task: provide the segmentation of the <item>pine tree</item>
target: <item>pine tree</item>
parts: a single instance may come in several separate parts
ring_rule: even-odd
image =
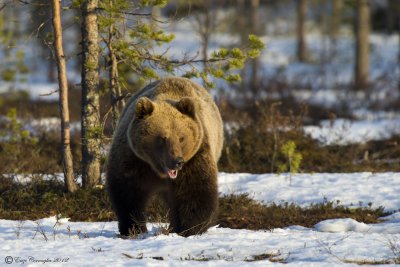
[[[55,57],[57,65],[59,86],[59,101],[61,124],[61,139],[62,143],[63,165],[65,186],[68,192],[75,192],[78,188],[74,180],[73,166],[72,155],[70,147],[69,109],[68,106],[68,88],[66,72],[66,64],[63,50],[61,18],[60,4],[59,0],[52,0],[50,5],[52,5],[54,40]]]
[[[85,0],[80,5],[82,20],[81,25],[82,43],[82,107],[81,130],[82,152],[82,184],[84,188],[90,188],[100,183],[100,149],[102,130],[100,118],[99,91],[99,50],[98,21],[97,16],[98,0]]]
[[[114,51],[114,55],[121,60],[118,61],[118,70],[123,69],[129,70],[131,74],[121,74],[118,78],[118,82],[124,84],[128,78],[134,76],[143,83],[147,80],[156,79],[160,78],[160,72],[174,75],[177,71],[184,72],[183,76],[189,78],[196,77],[200,77],[204,80],[206,88],[211,88],[215,85],[210,78],[211,76],[232,82],[240,80],[240,75],[237,74],[236,70],[243,68],[245,61],[249,58],[253,58],[258,57],[265,45],[254,35],[250,35],[246,47],[222,48],[214,52],[210,57],[198,59],[197,55],[193,57],[187,56],[177,60],[172,60],[165,52],[157,53],[151,48],[173,41],[174,34],[167,34],[157,26],[157,19],[152,18],[152,13],[146,13],[146,10],[153,7],[162,7],[168,2],[164,0],[142,0],[136,5],[129,1],[125,0],[103,1],[100,8],[102,11],[99,19],[100,31],[104,40],[110,40],[108,37],[110,27],[114,27],[114,35],[119,38],[111,38],[112,47]],[[107,62],[113,61],[110,55],[106,55]],[[208,68],[200,68],[206,64]],[[129,27],[127,22],[128,18],[130,22]],[[204,47],[202,54],[206,53]],[[120,27],[114,25],[124,25]]]

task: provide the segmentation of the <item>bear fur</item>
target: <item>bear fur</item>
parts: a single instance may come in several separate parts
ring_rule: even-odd
[[[122,113],[117,127],[114,134],[107,166],[107,186],[111,202],[119,222],[119,230],[121,235],[128,235],[132,233],[141,233],[147,231],[144,210],[149,199],[154,193],[159,193],[169,209],[170,230],[185,236],[203,233],[211,226],[216,216],[218,207],[217,164],[220,157],[223,144],[223,125],[219,111],[213,100],[206,90],[197,84],[185,78],[169,77],[150,84],[131,97]]]

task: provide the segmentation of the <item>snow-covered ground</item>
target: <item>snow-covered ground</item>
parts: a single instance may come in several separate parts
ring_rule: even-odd
[[[371,119],[354,121],[343,119],[338,119],[334,121],[321,121],[319,126],[305,126],[303,130],[313,138],[319,140],[322,144],[329,145],[335,144],[344,145],[354,143],[364,143],[371,140],[383,140],[400,133],[400,115],[396,118],[388,119]]]
[[[232,194],[248,193],[250,197],[265,203],[295,203],[301,206],[305,207],[313,203],[322,203],[326,201],[333,202],[338,202],[342,205],[348,206],[363,207],[371,206],[375,208],[382,206],[389,211],[400,209],[400,198],[398,192],[400,192],[400,173],[377,173],[366,172],[362,173],[331,173],[297,174],[254,174],[236,173],[232,174],[226,173],[220,173],[219,178],[219,189],[222,194]]]
[[[349,263],[345,266],[357,266],[357,263],[387,263],[394,266],[395,259],[400,258],[400,212],[383,218],[381,223],[370,225],[363,224],[352,219],[337,219],[322,221],[310,229],[294,225],[283,229],[273,229],[265,231],[238,230],[214,227],[208,230],[205,234],[186,238],[173,234],[165,235],[159,233],[165,225],[148,223],[149,233],[134,240],[121,239],[117,237],[117,222],[70,222],[66,219],[58,220],[54,217],[35,221],[22,221],[0,220],[0,265],[7,261],[26,266],[196,266],[263,266],[278,265],[283,262],[290,266],[335,266]],[[250,197],[266,202],[293,202],[303,206],[319,202],[340,200],[341,204],[349,206],[367,205],[371,202],[373,207],[385,206],[387,210],[399,210],[400,200],[398,196],[400,173],[306,174],[290,175],[261,174],[232,174],[220,173],[220,194],[241,193],[247,192]]]

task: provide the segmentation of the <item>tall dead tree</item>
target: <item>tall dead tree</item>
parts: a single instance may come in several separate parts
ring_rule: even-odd
[[[100,150],[102,130],[100,118],[99,103],[99,39],[97,15],[98,4],[98,0],[84,0],[81,5],[82,25],[81,23],[82,41],[81,40],[82,48],[82,108],[81,133],[82,151],[82,183],[84,188],[90,188],[100,183]]]
[[[297,0],[297,23],[296,27],[297,37],[297,57],[300,62],[305,62],[307,59],[307,50],[305,38],[305,24],[306,20],[307,4],[307,0]]]
[[[68,192],[75,192],[78,188],[74,180],[73,164],[72,155],[70,147],[70,123],[68,103],[68,88],[66,72],[66,65],[62,42],[62,30],[60,8],[60,4],[59,0],[51,0],[53,19],[54,42],[55,56],[57,65],[59,89],[59,106],[61,121],[61,139],[62,143],[63,165],[65,186]]]
[[[355,53],[356,56],[355,61],[355,73],[354,77],[355,87],[358,89],[365,89],[368,83],[369,61],[369,44],[370,22],[370,17],[369,0],[357,0],[357,7],[355,27],[356,38]]]

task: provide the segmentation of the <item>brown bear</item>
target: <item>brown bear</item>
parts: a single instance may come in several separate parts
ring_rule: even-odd
[[[119,230],[121,235],[128,235],[132,232],[147,232],[144,210],[147,202],[153,194],[159,193],[169,208],[170,230],[185,236],[203,233],[211,226],[216,216],[218,204],[217,169],[217,162],[220,157],[223,143],[223,126],[221,117],[218,109],[208,92],[199,85],[185,78],[169,77],[150,84],[131,97],[122,113],[117,127],[114,134],[107,165],[107,186],[112,205],[119,222]]]

